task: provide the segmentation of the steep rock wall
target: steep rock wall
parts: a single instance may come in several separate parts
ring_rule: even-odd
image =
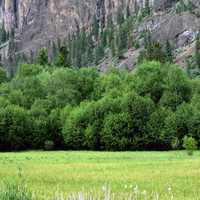
[[[141,10],[145,5],[145,0],[0,0],[0,23],[4,25],[7,31],[15,30],[15,52],[29,55],[37,51],[41,47],[50,45],[51,41],[56,41],[54,40],[65,38],[69,35],[84,27],[86,30],[91,28],[91,24],[95,16],[102,27],[106,24],[106,20],[111,16],[115,20],[119,11],[125,14],[128,10],[132,14]],[[167,8],[170,8],[177,0],[149,0],[150,5],[156,14],[148,19],[142,24],[139,27],[137,31],[140,32],[148,27],[154,32],[153,37],[160,41],[168,39],[176,39],[178,44],[180,35],[182,38],[182,33],[189,31],[195,33],[199,28],[199,20],[194,16],[190,14],[186,14],[185,16],[167,14]],[[200,6],[199,0],[191,0],[196,6]]]

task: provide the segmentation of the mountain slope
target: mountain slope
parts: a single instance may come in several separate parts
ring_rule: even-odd
[[[152,13],[136,23],[133,28],[132,33],[139,44],[141,48],[137,49],[133,47],[129,47],[121,60],[117,60],[120,66],[132,67],[133,63],[137,62],[137,58],[143,46],[143,39],[140,35],[147,29],[151,31],[152,39],[164,44],[168,39],[172,43],[175,50],[176,58],[178,63],[184,64],[185,55],[189,55],[184,51],[190,51],[190,45],[194,42],[200,27],[200,20],[199,16],[200,10],[200,4],[198,0],[180,0],[177,4],[175,0],[102,0],[101,0],[28,0],[2,0],[0,3],[1,12],[0,13],[0,21],[6,32],[10,32],[10,40],[14,44],[3,43],[0,52],[4,65],[11,65],[9,58],[15,55],[25,55],[28,57],[35,56],[38,50],[46,46],[49,50],[49,56],[52,57],[52,42],[61,39],[61,41],[82,30],[89,32],[94,21],[97,21],[102,31],[111,17],[115,24],[117,17],[120,11],[124,16],[130,15],[135,16],[142,12],[148,3]],[[100,66],[104,69],[108,64],[115,63],[115,59],[107,53],[105,58],[101,62]],[[187,4],[193,7],[187,9]],[[12,39],[12,33],[14,31],[14,38]],[[178,13],[179,6],[181,10]],[[182,8],[184,3],[186,6]]]

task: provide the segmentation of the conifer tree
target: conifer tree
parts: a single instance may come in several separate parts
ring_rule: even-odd
[[[4,43],[5,42],[8,40],[8,35],[5,29],[5,27],[4,22],[0,30],[0,43]]]
[[[60,47],[55,63],[56,66],[61,67],[70,67],[71,65],[71,61],[69,57],[69,52],[66,46],[61,46],[63,47]]]
[[[168,40],[167,39],[165,46],[166,61],[170,63],[173,63],[173,53],[170,41]]]
[[[99,20],[98,22],[96,15],[93,20],[92,29],[92,33],[95,37],[96,41],[98,39],[99,35],[99,28],[100,30],[99,24]]]
[[[117,38],[118,48],[118,57],[120,58],[123,54],[124,50],[127,49],[128,45],[128,25],[127,27],[126,23],[125,23],[121,25],[120,24]]]
[[[116,49],[115,40],[114,38],[111,42],[111,43],[110,47],[113,58],[116,54]]]
[[[161,47],[160,43],[156,42],[152,42],[152,44],[147,47],[145,57],[146,60],[153,61],[153,60],[158,61],[162,63],[164,63],[166,61],[164,52],[162,50],[162,45]]]
[[[48,52],[46,48],[43,48],[39,51],[37,59],[37,63],[41,65],[47,65],[48,63]]]
[[[145,0],[145,16],[147,16],[151,14],[151,11],[150,4],[149,0]]]
[[[95,50],[95,64],[98,65],[100,60],[103,58],[104,54],[104,49],[101,43],[99,44],[98,45]]]
[[[94,44],[93,39],[91,34],[89,34],[87,38],[87,45],[88,43],[87,47],[87,51],[86,49],[87,54],[88,64],[92,64],[94,59],[94,51],[93,53]]]
[[[197,36],[196,42],[195,55],[195,62],[198,69],[200,69],[200,31]]]
[[[119,25],[124,23],[124,21],[125,21],[122,7],[119,7],[117,14],[117,24],[119,24]]]

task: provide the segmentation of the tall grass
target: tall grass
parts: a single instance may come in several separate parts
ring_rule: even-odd
[[[156,193],[148,194],[146,191],[142,190],[140,191],[138,187],[136,185],[133,189],[129,194],[125,193],[119,196],[114,193],[112,193],[111,188],[107,186],[103,186],[101,191],[97,192],[92,191],[88,192],[84,192],[72,193],[67,195],[61,192],[57,191],[54,195],[50,197],[47,195],[40,195],[36,193],[30,191],[27,186],[26,186],[22,183],[7,183],[3,185],[2,186],[0,190],[0,200],[159,200],[163,199],[167,200],[171,200],[175,199],[171,191],[171,188],[169,188],[168,192],[160,198],[158,194]]]
[[[26,186],[22,184],[12,183],[7,183],[3,185],[2,186],[0,190],[0,200],[32,200],[34,199],[34,195],[33,194]]]

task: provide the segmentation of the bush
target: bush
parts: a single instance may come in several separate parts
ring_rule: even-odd
[[[8,105],[7,107],[3,108],[0,109],[0,150],[13,150],[11,151],[19,150],[29,149],[32,142],[32,136],[30,130],[32,130],[31,123],[27,111],[21,107],[14,105]]]
[[[105,117],[104,124],[103,132],[102,141],[105,145],[105,149],[108,150],[116,151],[123,150],[127,150],[130,148],[131,144],[132,137],[130,136],[130,132],[128,128],[129,117],[128,113],[122,113],[112,114],[112,113]]]
[[[197,149],[197,144],[196,140],[192,137],[185,136],[183,140],[183,147],[187,150],[188,154],[189,155],[193,155],[193,151]]]
[[[54,142],[49,140],[47,140],[46,142],[45,140],[44,148],[45,150],[50,151],[54,149]]]

